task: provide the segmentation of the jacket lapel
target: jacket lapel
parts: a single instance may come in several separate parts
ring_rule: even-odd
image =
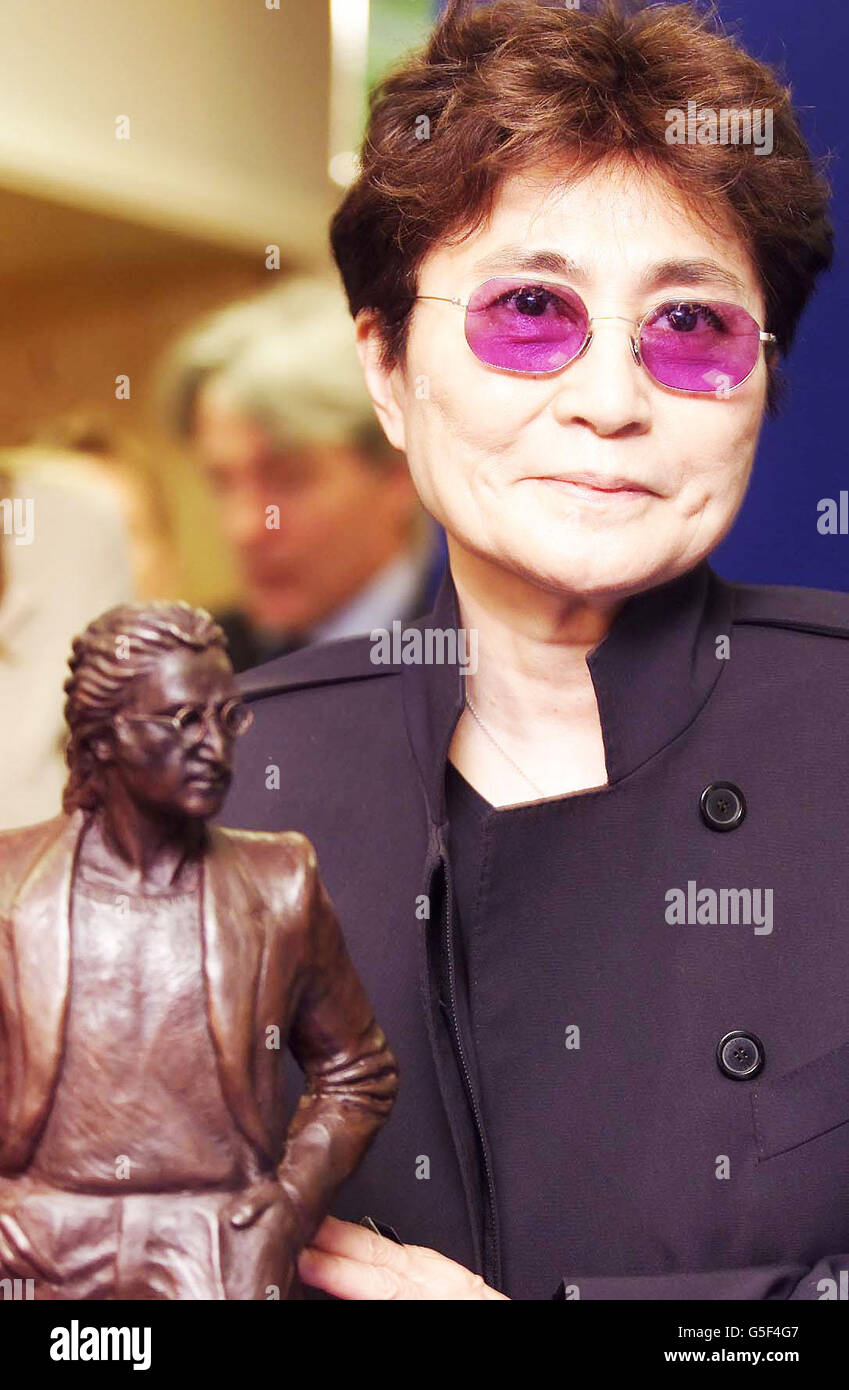
[[[218,1062],[221,1085],[230,1110],[245,1135],[272,1161],[270,1135],[258,1109],[252,1083],[258,979],[266,933],[263,921],[268,910],[250,879],[227,829],[210,826],[210,849],[203,864],[202,927],[208,1015]]]
[[[422,783],[432,835],[446,820],[444,780],[447,755],[453,733],[464,706],[465,670],[459,661],[418,665],[405,663],[401,667],[402,695],[408,736]],[[428,628],[446,632],[458,629],[459,617],[457,598],[450,572],[445,570],[432,612],[408,626],[427,632]],[[455,650],[460,653],[459,641]]]
[[[717,638],[731,631],[735,591],[714,574],[706,561],[664,585],[628,598],[605,637],[586,657],[597,700],[605,748],[608,779],[611,785],[623,779],[686,729],[710,696],[726,662],[717,659]],[[411,745],[418,767],[433,829],[446,822],[444,780],[448,749],[464,704],[464,671],[460,665],[402,665],[401,674],[406,724]],[[410,626],[421,628],[457,629],[460,619],[459,604],[450,571],[446,570],[432,613]]]
[[[69,817],[61,817],[57,833],[36,860],[18,892],[11,911],[12,943],[17,974],[18,1020],[22,1038],[20,1082],[13,1087],[16,1094],[10,1113],[10,1136],[16,1132],[21,1142],[28,1143],[38,1128],[49,1105],[61,1054],[68,995],[70,947],[70,893],[76,849],[86,814],[79,809]]]

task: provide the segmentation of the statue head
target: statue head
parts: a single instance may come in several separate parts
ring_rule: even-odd
[[[252,716],[241,701],[223,632],[208,612],[181,602],[157,601],[116,606],[97,618],[73,641],[69,676],[64,685],[69,740],[66,753],[70,774],[63,793],[63,810],[95,809],[113,794],[126,794],[135,802],[164,815],[207,818],[219,812],[231,780],[233,740],[249,726]]]

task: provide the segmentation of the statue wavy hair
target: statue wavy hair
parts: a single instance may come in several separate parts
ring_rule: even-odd
[[[225,633],[208,612],[181,601],[163,601],[118,605],[98,617],[74,640],[68,664],[71,674],[62,686],[67,697],[64,714],[69,736],[65,754],[70,775],[63,791],[62,808],[67,815],[77,808],[93,810],[101,803],[98,764],[90,744],[109,724],[126,700],[128,688],[135,679],[153,670],[163,654],[184,647],[198,651],[217,645],[227,650]]]

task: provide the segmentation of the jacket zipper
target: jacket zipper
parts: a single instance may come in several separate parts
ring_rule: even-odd
[[[483,1123],[464,1049],[457,1018],[452,916],[453,886],[449,861],[440,836],[440,844],[445,886],[445,913],[449,995],[449,1016],[455,1048],[474,1122],[483,1164],[486,1187],[486,1225],[488,1237],[484,1244],[484,1280],[498,1289],[500,1280],[500,1264],[494,1182],[484,1132]]]

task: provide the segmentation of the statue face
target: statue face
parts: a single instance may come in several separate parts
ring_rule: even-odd
[[[164,655],[154,671],[138,677],[132,684],[120,713],[133,718],[115,720],[107,759],[132,799],[140,806],[166,814],[205,818],[218,814],[231,782],[233,737],[225,732],[211,710],[219,711],[227,702],[241,698],[231,664],[223,650],[215,647],[199,652],[184,647]],[[202,738],[194,745],[169,724],[138,716],[172,716],[188,705],[208,712]]]

